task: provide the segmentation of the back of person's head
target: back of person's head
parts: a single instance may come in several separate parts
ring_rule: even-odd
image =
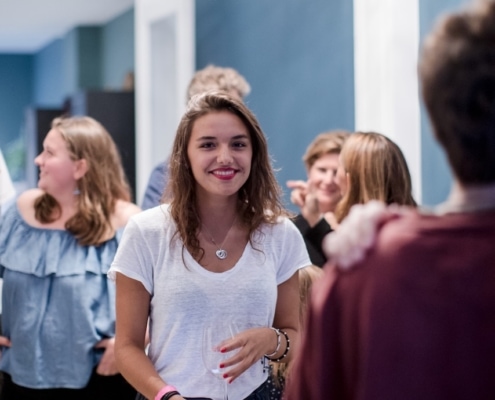
[[[200,250],[196,235],[196,230],[200,223],[199,218],[195,211],[196,199],[196,182],[190,166],[187,150],[194,124],[201,117],[211,113],[228,112],[237,116],[246,127],[249,133],[252,149],[251,169],[247,180],[238,193],[238,204],[240,219],[244,225],[248,227],[250,234],[264,222],[273,223],[282,215],[286,213],[281,202],[281,189],[276,180],[271,164],[266,138],[255,116],[242,101],[223,92],[207,92],[194,96],[189,103],[187,109],[180,122],[176,133],[169,165],[170,175],[164,198],[170,202],[170,212],[176,223],[179,233],[187,248]]]
[[[379,200],[389,204],[395,203],[401,205],[417,205],[412,196],[412,187],[410,173],[405,159],[399,147],[391,140],[385,136],[374,132],[358,132],[350,135],[340,154],[340,161],[345,171],[348,181],[347,190],[342,199],[338,204],[336,210],[336,217],[339,222],[345,218],[353,205],[366,203],[371,200]]]
[[[317,159],[327,154],[339,154],[346,140],[349,136],[349,132],[342,130],[336,130],[319,134],[309,145],[303,157],[306,168],[309,171]]]
[[[239,72],[232,68],[210,65],[196,72],[189,84],[187,92],[187,102],[194,96],[209,91],[219,91],[226,92],[232,96],[242,100],[249,94],[251,90],[250,86],[244,77]]]
[[[122,165],[120,155],[114,141],[104,127],[97,121],[92,118],[83,116],[84,117],[57,118],[52,121],[51,127],[59,132],[66,144],[72,160],[86,160],[87,171],[77,182],[79,212],[67,222],[66,228],[76,236],[81,244],[95,244],[108,232],[110,215],[114,210],[116,199],[130,201],[130,191]],[[38,219],[43,222],[48,222],[53,219],[53,212],[58,206],[46,193],[35,205]]]
[[[445,149],[452,169],[460,182],[466,184],[483,184],[495,182],[495,0],[487,0],[479,2],[468,10],[447,16],[439,23],[425,41],[419,68],[423,98],[431,120],[436,137]]]

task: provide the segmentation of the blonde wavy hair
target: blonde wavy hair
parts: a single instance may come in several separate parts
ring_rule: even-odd
[[[187,102],[194,96],[209,91],[217,90],[229,93],[236,92],[241,99],[248,95],[251,90],[250,86],[244,77],[239,72],[232,68],[226,67],[222,67],[211,65],[208,66],[196,72],[190,82],[187,91]]]
[[[57,130],[65,141],[72,160],[87,160],[87,172],[77,182],[78,193],[77,200],[78,212],[65,223],[66,230],[73,234],[81,245],[95,245],[101,243],[110,233],[115,233],[110,220],[115,210],[115,204],[118,199],[131,201],[130,189],[125,176],[118,150],[112,138],[103,126],[93,118],[87,117],[72,117],[68,118],[57,118],[52,121],[51,128]],[[51,195],[45,193],[36,199],[34,206],[36,219],[42,223],[49,223],[54,221],[59,217],[61,210],[60,206]]]
[[[255,116],[241,101],[221,92],[208,92],[193,97],[189,103],[187,111],[182,118],[178,127],[174,142],[169,166],[170,178],[164,196],[165,201],[170,203],[169,209],[172,217],[177,227],[177,232],[186,247],[196,259],[201,259],[205,252],[200,246],[197,233],[201,225],[201,221],[196,206],[196,183],[190,165],[190,161],[187,154],[187,149],[194,124],[198,119],[207,114],[226,111],[240,118],[248,130],[252,145],[253,153],[250,173],[248,179],[238,192],[238,219],[248,230],[251,245],[252,235],[262,223],[275,224],[280,216],[288,214],[281,203],[281,189],[276,180],[269,156],[266,138]]]
[[[299,316],[300,332],[304,328],[305,324],[308,307],[310,306],[311,290],[313,283],[321,279],[324,273],[322,268],[315,265],[309,265],[309,266],[299,269],[299,300],[300,298],[299,307]],[[289,375],[291,363],[279,363],[271,362],[271,372],[273,379],[274,385],[281,388],[281,381],[284,380],[286,381]]]
[[[348,191],[337,205],[335,213],[338,222],[342,221],[348,214],[352,206],[356,204],[363,204],[371,200],[379,200],[387,204],[395,203],[401,205],[417,206],[412,194],[412,187],[410,173],[405,159],[399,147],[391,140],[383,135],[373,132],[358,132],[350,135],[345,144],[340,154],[340,161],[349,177]]]
[[[349,136],[350,132],[343,130],[336,130],[334,131],[324,132],[319,134],[309,145],[303,157],[306,169],[309,171],[315,162],[321,157],[327,154],[339,154],[345,142]]]

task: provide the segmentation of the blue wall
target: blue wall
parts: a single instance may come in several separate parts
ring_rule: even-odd
[[[50,108],[60,108],[61,102],[66,95],[65,84],[65,76],[67,68],[66,64],[69,58],[64,56],[64,48],[67,47],[64,40],[58,39],[46,46],[34,55],[34,97],[24,105],[35,104],[41,107]]]
[[[21,132],[21,127],[24,116],[24,108],[25,104],[29,103],[32,97],[33,87],[33,79],[32,75],[33,67],[33,57],[29,55],[18,55],[0,54],[0,146],[5,154],[7,144],[11,143],[18,138]]]
[[[275,167],[280,169],[277,176],[286,193],[285,180],[305,178],[306,174],[301,158],[308,144],[320,132],[336,128],[354,129],[353,16],[352,0],[311,0],[259,0],[239,1],[225,0],[207,1],[201,0],[196,2],[196,61],[198,70],[209,64],[233,67],[240,71],[251,84],[252,91],[245,101],[257,116],[267,136]]]
[[[452,181],[452,175],[445,154],[434,138],[430,124],[424,107],[421,108],[421,140],[422,162],[422,190],[423,204],[431,206],[438,204],[444,201],[448,195]],[[420,37],[422,42],[426,36],[432,29],[438,18],[443,14],[457,9],[468,2],[464,0],[420,0]]]
[[[134,43],[134,9],[131,9],[104,26],[102,29],[102,61],[103,65],[102,72],[102,84],[105,89],[121,89],[127,73],[134,72],[134,58],[135,54]]]
[[[80,27],[76,29],[77,37],[77,59],[76,63],[78,67],[77,85],[77,89],[98,89],[102,88],[102,71],[103,67],[102,62],[102,27],[87,26],[85,27]]]

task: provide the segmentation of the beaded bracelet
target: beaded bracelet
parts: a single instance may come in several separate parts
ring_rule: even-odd
[[[281,334],[279,329],[273,327],[269,327],[276,333],[277,337],[277,345],[275,351],[269,354],[265,354],[265,357],[269,357],[267,358],[274,356],[279,351],[281,343]]]
[[[284,353],[279,357],[275,359],[268,358],[273,362],[279,362],[284,359],[287,355],[290,349],[290,340],[288,334],[284,331],[280,329],[279,332],[281,332],[284,336],[286,340],[286,347]]]

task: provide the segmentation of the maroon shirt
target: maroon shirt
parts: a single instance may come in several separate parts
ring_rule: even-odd
[[[414,213],[389,222],[380,230],[376,244],[363,261],[344,271],[327,265],[325,277],[313,288],[313,297],[302,346],[286,389],[286,400],[351,400],[389,400],[495,399],[495,211],[472,214],[454,214],[442,216],[425,216]]]

